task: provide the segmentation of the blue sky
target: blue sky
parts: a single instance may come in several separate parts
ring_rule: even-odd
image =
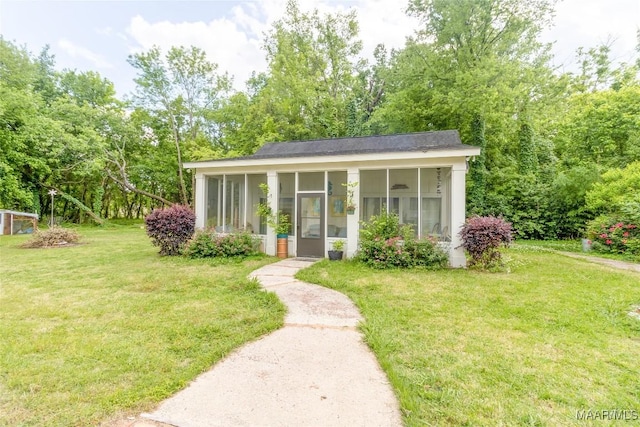
[[[241,88],[251,72],[265,70],[264,54],[260,48],[264,33],[284,12],[285,0],[224,1],[216,0],[186,1],[169,0],[161,1],[93,0],[60,1],[0,0],[0,33],[4,38],[27,46],[36,55],[44,45],[49,45],[59,68],[96,71],[115,83],[119,97],[133,90],[135,71],[126,61],[128,55],[148,49],[155,44],[166,50],[173,45],[197,45],[206,51],[210,60],[219,64],[221,71],[227,71],[235,77],[235,87]],[[555,64],[568,71],[575,70],[574,52],[578,46],[593,47],[610,39],[614,40],[614,58],[620,61],[631,61],[635,56],[636,32],[640,23],[640,0],[565,0],[558,3],[554,27],[543,34],[544,41],[554,42]],[[406,36],[411,35],[418,26],[418,22],[404,14],[406,0],[300,0],[301,7],[306,10],[316,7],[325,13],[353,8],[357,10],[364,57],[370,57],[377,43],[383,43],[389,48],[402,48]]]

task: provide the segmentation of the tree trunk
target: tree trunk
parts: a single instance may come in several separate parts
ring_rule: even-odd
[[[78,207],[80,212],[85,212],[99,224],[103,224],[104,220],[97,215],[88,207],[79,200],[75,198],[55,187],[50,187],[53,189],[64,198],[65,204],[63,212],[63,217],[66,210],[69,202],[70,202]],[[81,218],[78,215],[77,218]]]
[[[160,202],[166,205],[171,206],[175,204],[164,198],[148,192],[138,189],[132,185],[115,177],[110,170],[106,169],[106,172],[109,177],[110,178],[124,189],[126,189],[138,194],[151,198]]]
[[[172,128],[173,137],[177,152],[178,172],[180,188],[181,198],[183,205],[188,205],[187,195],[185,182],[184,180],[182,163],[180,143],[178,131],[174,116],[170,114],[171,118]]]

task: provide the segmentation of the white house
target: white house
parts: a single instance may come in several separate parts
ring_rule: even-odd
[[[289,235],[288,255],[302,257],[324,257],[335,239],[345,239],[347,257],[353,256],[358,247],[359,222],[386,209],[399,215],[401,223],[412,225],[418,236],[436,235],[448,249],[451,266],[465,266],[465,257],[457,234],[465,219],[465,178],[469,157],[480,154],[480,148],[462,144],[456,130],[266,144],[252,156],[185,163],[183,167],[195,170],[195,204],[197,228],[215,227],[219,231],[246,229],[261,236],[266,254],[276,255],[276,235],[256,213],[258,203],[267,201],[259,185],[266,182],[270,191],[269,203],[274,211],[280,210],[289,215],[292,225]],[[347,213],[347,192],[353,189],[354,214]]]

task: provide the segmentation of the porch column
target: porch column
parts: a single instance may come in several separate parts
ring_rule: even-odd
[[[267,183],[269,190],[269,196],[267,201],[273,213],[277,213],[278,203],[278,188],[277,171],[267,171]],[[274,256],[276,255],[276,247],[277,241],[274,229],[267,224],[267,232],[265,242],[265,251],[267,255]]]
[[[358,248],[360,200],[360,171],[356,168],[351,168],[347,170],[347,184],[358,183],[358,185],[352,188],[354,192],[353,198],[356,205],[356,208],[354,214],[347,214],[347,236],[346,255],[348,259],[354,256]]]
[[[466,214],[465,210],[466,188],[465,178],[466,172],[466,161],[452,165],[451,176],[451,187],[450,191],[451,205],[450,213],[451,217],[451,246],[449,251],[450,265],[453,267],[466,267],[466,259],[464,251],[461,246],[462,242],[458,235],[462,226],[464,225]]]
[[[205,227],[206,211],[207,206],[206,201],[206,191],[207,193],[206,177],[201,173],[197,173],[195,179],[195,202],[194,211],[196,215],[196,224],[195,222],[196,229],[202,229]]]

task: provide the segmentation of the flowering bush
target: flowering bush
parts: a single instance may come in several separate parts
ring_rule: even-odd
[[[470,266],[477,266],[483,268],[492,268],[501,265],[501,254],[499,250],[500,246],[508,246],[512,239],[512,225],[501,218],[491,216],[483,217],[475,216],[468,219],[463,226],[459,234],[462,240],[462,247],[467,251],[471,258],[470,262]]]
[[[610,253],[629,254],[640,258],[640,228],[637,224],[625,221],[621,221],[614,217],[608,217],[604,216],[592,221],[588,230],[588,236],[592,241],[592,250],[604,253]]]
[[[145,218],[146,231],[155,246],[160,246],[160,255],[178,255],[186,242],[191,238],[194,233],[195,227],[195,214],[188,206],[178,205],[174,205],[164,209],[156,209],[149,214]]]
[[[211,230],[207,231],[198,231],[186,246],[184,253],[191,258],[224,257],[244,257],[257,253],[260,241],[258,238],[249,233],[245,232],[228,233],[224,234]]]
[[[446,266],[448,258],[446,253],[439,248],[435,239],[417,240],[413,237],[413,232],[410,226],[400,227],[398,215],[392,213],[388,214],[385,212],[380,215],[371,217],[370,221],[364,222],[360,235],[360,244],[356,259],[371,267],[380,269],[417,267],[438,268]]]

